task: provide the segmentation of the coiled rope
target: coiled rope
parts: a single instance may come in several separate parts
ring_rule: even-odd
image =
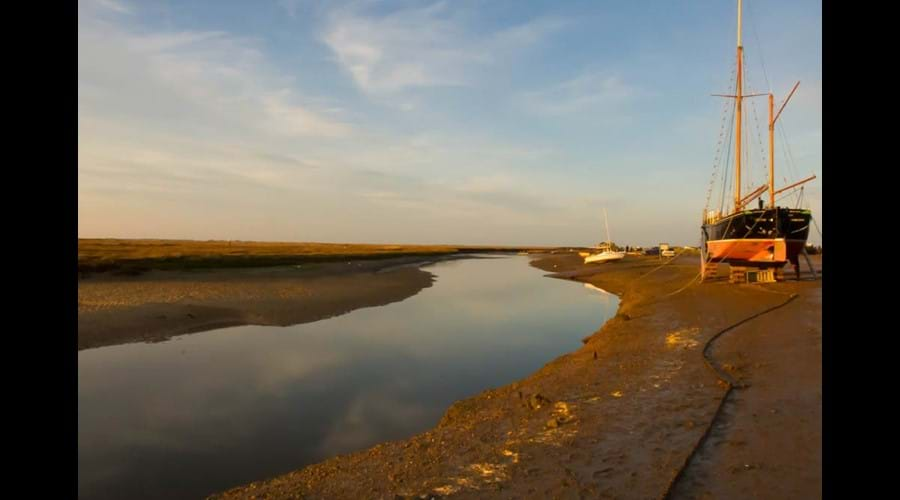
[[[718,368],[710,357],[708,352],[713,342],[726,333],[748,322],[785,306],[798,297],[797,293],[792,293],[784,302],[768,308],[745,318],[719,331],[706,342],[702,351],[705,364],[714,372],[719,379],[726,383],[727,389],[719,403],[714,414],[707,427],[688,455],[675,475],[670,481],[660,499],[665,500],[670,499],[675,486],[682,477],[696,454],[706,441],[720,416],[725,403],[734,389],[746,389],[748,385],[734,380],[725,372]]]

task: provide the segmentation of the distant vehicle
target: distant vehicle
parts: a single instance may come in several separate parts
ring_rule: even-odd
[[[666,243],[662,243],[659,245],[660,253],[660,257],[675,257],[675,251]]]

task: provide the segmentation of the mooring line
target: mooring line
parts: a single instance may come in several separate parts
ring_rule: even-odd
[[[663,267],[673,262],[679,257],[687,251],[684,247],[678,254],[673,256],[658,266],[640,275],[632,281],[635,282],[650,274]]]
[[[735,323],[719,331],[706,342],[702,352],[705,363],[716,375],[719,379],[727,384],[727,389],[719,403],[709,424],[702,435],[686,458],[676,474],[669,483],[661,499],[666,500],[670,499],[675,486],[682,477],[696,454],[706,441],[719,417],[726,402],[734,389],[749,387],[745,384],[735,381],[731,376],[718,368],[709,356],[708,351],[714,341],[724,334],[756,318],[785,306],[798,297],[798,293],[791,293],[788,299],[781,303],[754,314]]]

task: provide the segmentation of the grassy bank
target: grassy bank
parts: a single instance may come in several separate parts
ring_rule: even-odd
[[[534,250],[547,251],[552,249],[543,247],[462,246],[440,245],[400,245],[268,242],[233,241],[149,240],[116,239],[78,239],[78,270],[80,274],[95,272],[112,272],[120,274],[136,274],[149,269],[173,270],[294,265],[306,263],[416,256],[433,256],[463,253],[515,252]]]

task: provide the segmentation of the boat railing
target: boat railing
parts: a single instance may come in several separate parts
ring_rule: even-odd
[[[716,210],[709,210],[704,216],[704,224],[711,224],[717,221],[722,218],[721,212]]]

